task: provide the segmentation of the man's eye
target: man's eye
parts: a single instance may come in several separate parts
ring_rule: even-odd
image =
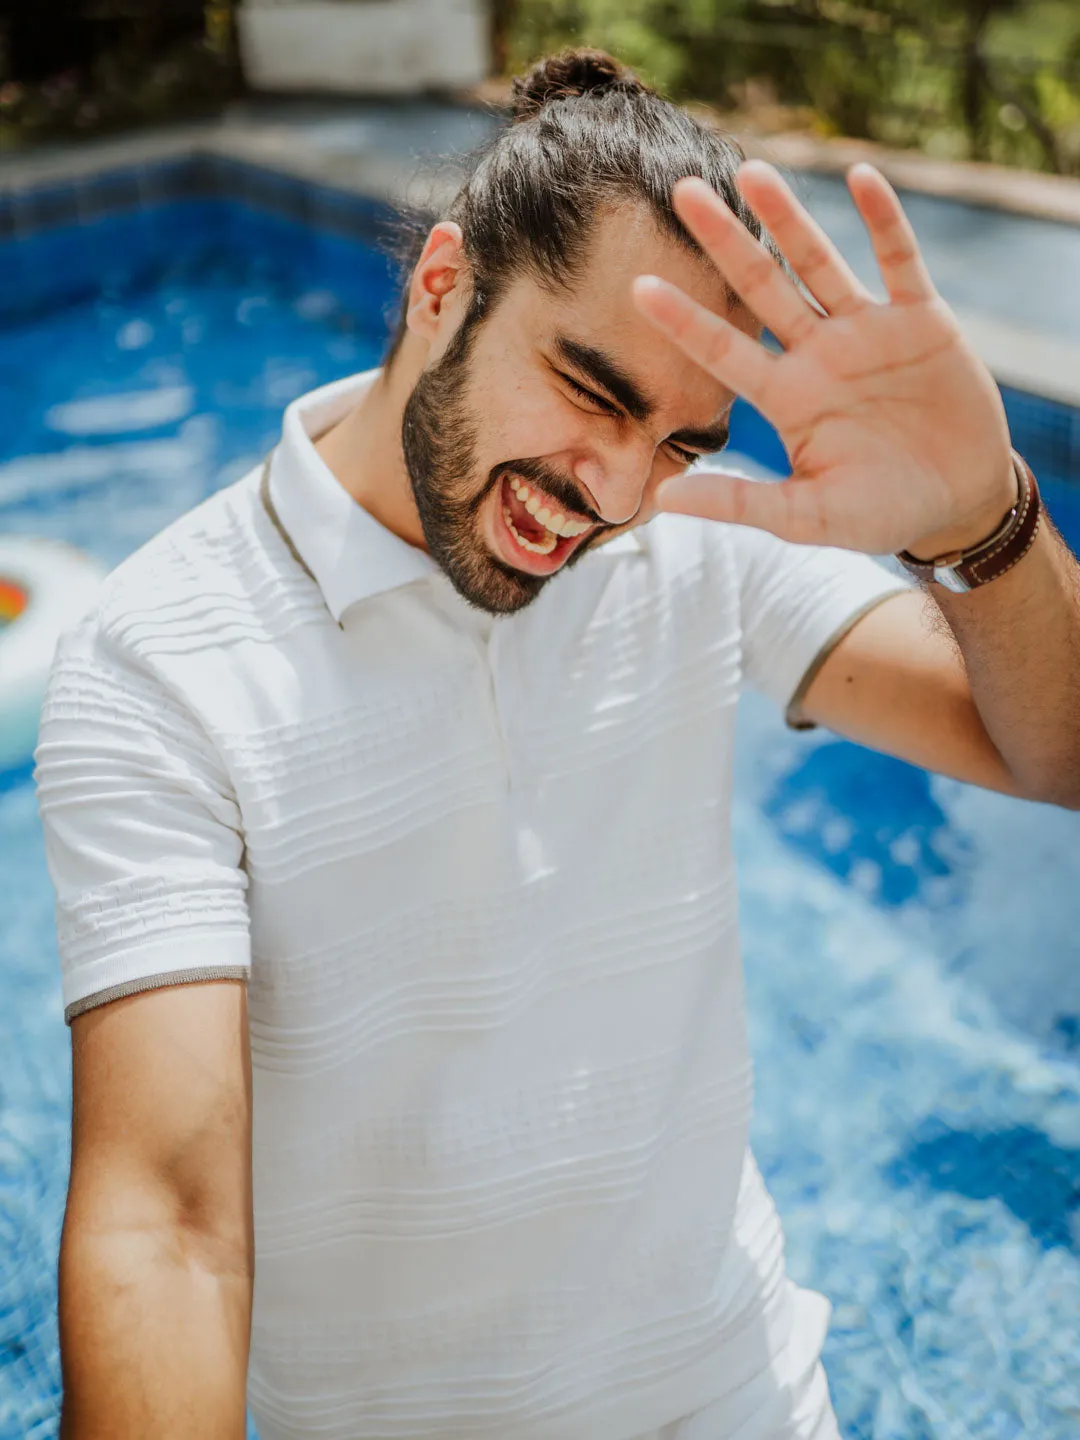
[[[608,414],[615,415],[621,413],[612,404],[588,389],[569,375],[562,372],[558,372],[570,389],[582,400]],[[701,458],[699,454],[669,443],[668,448],[672,456],[681,464],[691,465]]]
[[[618,414],[616,408],[608,402],[585,387],[568,375],[559,372],[566,384],[576,393],[579,398],[609,414]]]
[[[678,462],[682,464],[693,464],[702,457],[698,453],[685,450],[678,446],[669,444],[669,451]]]

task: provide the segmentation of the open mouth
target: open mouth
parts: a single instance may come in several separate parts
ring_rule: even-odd
[[[558,567],[581,542],[584,536],[596,528],[593,522],[581,516],[567,512],[541,490],[511,473],[505,473],[500,486],[501,512],[507,538],[517,565],[534,573],[549,573]]]

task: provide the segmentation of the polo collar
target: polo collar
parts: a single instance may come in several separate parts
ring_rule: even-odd
[[[317,583],[331,615],[338,624],[347,609],[365,599],[438,573],[438,567],[427,553],[409,544],[382,524],[348,494],[316,450],[313,441],[350,411],[380,374],[377,369],[341,379],[298,398],[285,409],[281,440],[270,459],[268,487],[273,507],[293,549]]]
[[[345,416],[380,375],[378,368],[332,382],[294,400],[284,411],[281,441],[269,457],[266,484],[271,512],[295,555],[314,579],[335,622],[339,623],[347,609],[365,599],[441,573],[433,558],[386,528],[348,494],[315,449],[314,440]],[[639,531],[629,531],[593,551],[600,556],[641,552],[644,547]]]

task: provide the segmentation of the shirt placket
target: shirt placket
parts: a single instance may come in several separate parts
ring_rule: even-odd
[[[509,791],[512,787],[512,773],[511,750],[507,728],[504,701],[500,693],[500,662],[503,646],[503,636],[497,623],[492,628],[488,639],[477,633],[475,637],[480,651],[488,690],[494,728],[499,748],[504,787]]]

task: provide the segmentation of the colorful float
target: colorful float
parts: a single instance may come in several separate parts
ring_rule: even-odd
[[[20,767],[30,761],[36,740],[40,710],[48,674],[59,635],[88,611],[106,569],[99,562],[75,548],[55,541],[18,536],[0,537],[0,772]]]

